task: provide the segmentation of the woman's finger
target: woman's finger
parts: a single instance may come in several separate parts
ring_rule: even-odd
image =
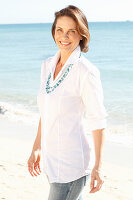
[[[33,177],[33,168],[32,167],[28,167],[29,172]]]
[[[28,162],[28,169],[30,173],[32,176],[36,175],[34,172],[34,166],[33,162],[29,161]]]
[[[98,183],[96,186],[96,190],[95,188],[96,191],[100,190],[100,189],[102,185],[102,183]]]
[[[32,176],[37,176],[38,174],[38,173],[34,168],[30,168],[29,171]]]
[[[35,166],[34,169],[38,176],[39,175],[40,175],[39,171],[38,166]]]
[[[40,176],[41,170],[40,165],[40,161],[38,162],[36,162],[34,166],[36,171],[39,173]]]
[[[40,174],[41,172],[40,163],[38,163],[38,167]]]
[[[100,190],[100,189],[102,185],[101,184],[97,187],[94,187],[90,192],[90,193],[94,193]]]
[[[91,190],[93,187],[94,189],[94,183],[95,179],[92,175],[90,185]]]
[[[92,188],[92,191],[91,189],[90,193],[94,193],[100,190],[104,181],[100,180],[99,180],[96,186],[97,187]]]
[[[98,187],[102,188],[101,187],[104,182],[100,177],[98,177],[97,182],[96,188],[100,188]]]
[[[30,173],[31,172],[33,171],[33,166],[30,162],[28,165],[28,169]]]
[[[33,174],[35,176],[39,175],[38,174],[34,169]]]

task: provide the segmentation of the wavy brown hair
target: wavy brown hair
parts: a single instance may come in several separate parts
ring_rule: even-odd
[[[65,8],[60,10],[61,11],[55,12],[55,19],[52,26],[52,35],[54,39],[56,25],[57,21],[58,18],[63,16],[67,16],[72,18],[76,23],[78,33],[82,36],[82,41],[81,39],[79,43],[81,51],[85,53],[87,52],[89,47],[88,48],[88,44],[90,40],[90,36],[88,24],[86,17],[82,11],[78,8],[76,6],[70,5]]]

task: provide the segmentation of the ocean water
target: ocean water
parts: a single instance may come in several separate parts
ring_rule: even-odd
[[[40,86],[40,74],[41,64],[46,58],[55,54],[58,49],[57,48],[53,40],[51,33],[51,24],[47,23],[41,24],[24,24],[4,25],[0,25],[0,117],[9,119],[15,121],[20,121],[33,124],[39,119],[39,116],[36,97]],[[107,130],[108,139],[121,144],[125,144],[133,147],[133,22],[88,22],[91,38],[89,46],[89,51],[84,55],[99,68],[104,92],[104,103],[108,114],[107,123],[108,121]]]

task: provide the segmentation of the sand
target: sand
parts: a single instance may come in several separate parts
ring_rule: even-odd
[[[27,161],[30,155],[37,130],[38,123],[33,126],[19,122],[12,122],[6,119],[0,118],[0,181],[0,199],[13,200],[47,200],[49,191],[49,184],[46,177],[44,173],[36,177],[33,177],[29,174],[27,166]],[[105,145],[103,154],[103,158],[102,171],[103,175],[104,183],[100,191],[93,194],[89,193],[90,189],[89,184],[89,180],[83,191],[84,200],[119,200],[133,200],[133,157],[131,157],[133,153],[133,149],[105,141]]]

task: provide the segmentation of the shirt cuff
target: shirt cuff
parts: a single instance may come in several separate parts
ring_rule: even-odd
[[[97,130],[98,129],[102,129],[107,127],[107,120],[105,119],[100,119],[102,120],[97,120],[93,121],[89,120],[86,121],[87,125],[87,129],[90,131]]]

